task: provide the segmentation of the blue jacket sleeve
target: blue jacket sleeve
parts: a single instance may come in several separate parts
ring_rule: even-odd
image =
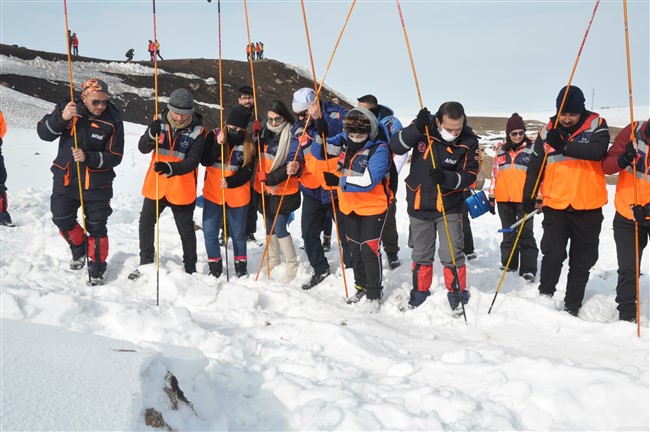
[[[359,177],[354,177],[342,176],[340,181],[341,185],[341,189],[345,192],[365,192],[370,191],[376,187],[382,180],[389,169],[390,165],[390,153],[386,145],[380,145],[375,151],[369,161],[363,176]]]

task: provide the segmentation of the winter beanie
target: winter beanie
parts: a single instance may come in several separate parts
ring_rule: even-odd
[[[91,78],[82,85],[82,96],[86,96],[86,95],[96,91],[100,91],[108,94],[108,85],[103,81],[97,78]]]
[[[238,127],[242,129],[246,129],[250,120],[251,116],[251,111],[247,109],[240,105],[237,105],[231,109],[226,121],[226,124]]]
[[[526,131],[526,128],[523,119],[518,113],[514,113],[508,120],[507,122],[506,129],[506,134],[510,134],[513,130],[521,130],[519,129]]]
[[[565,113],[582,114],[585,110],[585,98],[583,92],[578,87],[574,86],[570,86],[568,92],[564,106],[561,112]],[[567,87],[565,85],[560,91],[556,99],[556,108],[558,112],[559,110]]]
[[[173,91],[170,96],[167,105],[168,109],[174,113],[183,115],[185,114],[189,114],[193,112],[194,102],[192,94],[187,89],[181,88]]]
[[[293,98],[292,105],[292,109],[294,113],[299,113],[304,111],[308,109],[310,104],[316,99],[316,93],[313,89],[309,88],[301,88],[294,93]]]
[[[343,127],[346,133],[369,133],[369,140],[374,140],[378,133],[378,126],[376,118],[372,112],[360,106],[357,106],[348,113],[343,120]]]

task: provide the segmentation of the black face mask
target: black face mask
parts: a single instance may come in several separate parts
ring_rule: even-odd
[[[238,144],[242,142],[245,134],[245,131],[239,131],[235,132],[228,130],[228,141],[233,144]]]

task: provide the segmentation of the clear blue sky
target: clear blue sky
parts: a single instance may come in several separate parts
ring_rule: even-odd
[[[557,91],[567,83],[596,1],[402,1],[401,5],[425,105],[434,109],[444,100],[459,100],[469,113],[492,112],[539,111],[553,109]],[[358,1],[325,82],[351,99],[371,92],[399,113],[416,113],[419,104],[403,33],[395,1]],[[123,61],[126,50],[134,47],[138,61],[147,59],[146,42],[153,37],[152,1],[95,1],[71,0],[67,3],[69,26],[80,38],[80,54]],[[572,83],[583,89],[590,108],[595,93],[594,107],[628,105],[623,1],[601,1]],[[157,0],[156,4],[157,32],[164,58],[218,58],[217,0]],[[265,42],[266,57],[310,67],[300,2],[296,0],[278,1],[247,1],[251,40]],[[63,1],[1,0],[1,42],[46,51],[65,52],[65,27]],[[305,5],[317,75],[322,77],[352,1],[306,1]],[[649,105],[650,2],[646,0],[628,1],[634,105]],[[246,26],[243,1],[221,1],[223,58],[245,60]]]

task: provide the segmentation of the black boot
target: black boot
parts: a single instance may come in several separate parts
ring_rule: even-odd
[[[185,263],[184,268],[185,268],[185,272],[189,274],[192,274],[196,272],[196,264],[194,263]]]
[[[78,245],[70,245],[71,250],[72,254],[72,258],[70,262],[70,270],[78,270],[82,269],[85,265],[86,261],[86,247],[85,242]]]
[[[90,285],[95,286],[104,284],[104,274],[106,270],[107,266],[105,262],[103,263],[99,263],[94,261],[90,261],[89,264],[90,281]]]
[[[235,260],[235,268],[236,276],[239,278],[246,276],[247,276],[247,260],[243,259],[244,260]]]
[[[317,273],[312,276],[308,283],[302,285],[302,289],[304,290],[308,290],[314,287],[323,281],[326,277],[330,275],[330,271],[328,268],[325,272],[321,273]]]
[[[210,261],[208,262],[209,266],[209,274],[215,277],[215,278],[219,278],[223,271],[222,259],[217,261]]]

